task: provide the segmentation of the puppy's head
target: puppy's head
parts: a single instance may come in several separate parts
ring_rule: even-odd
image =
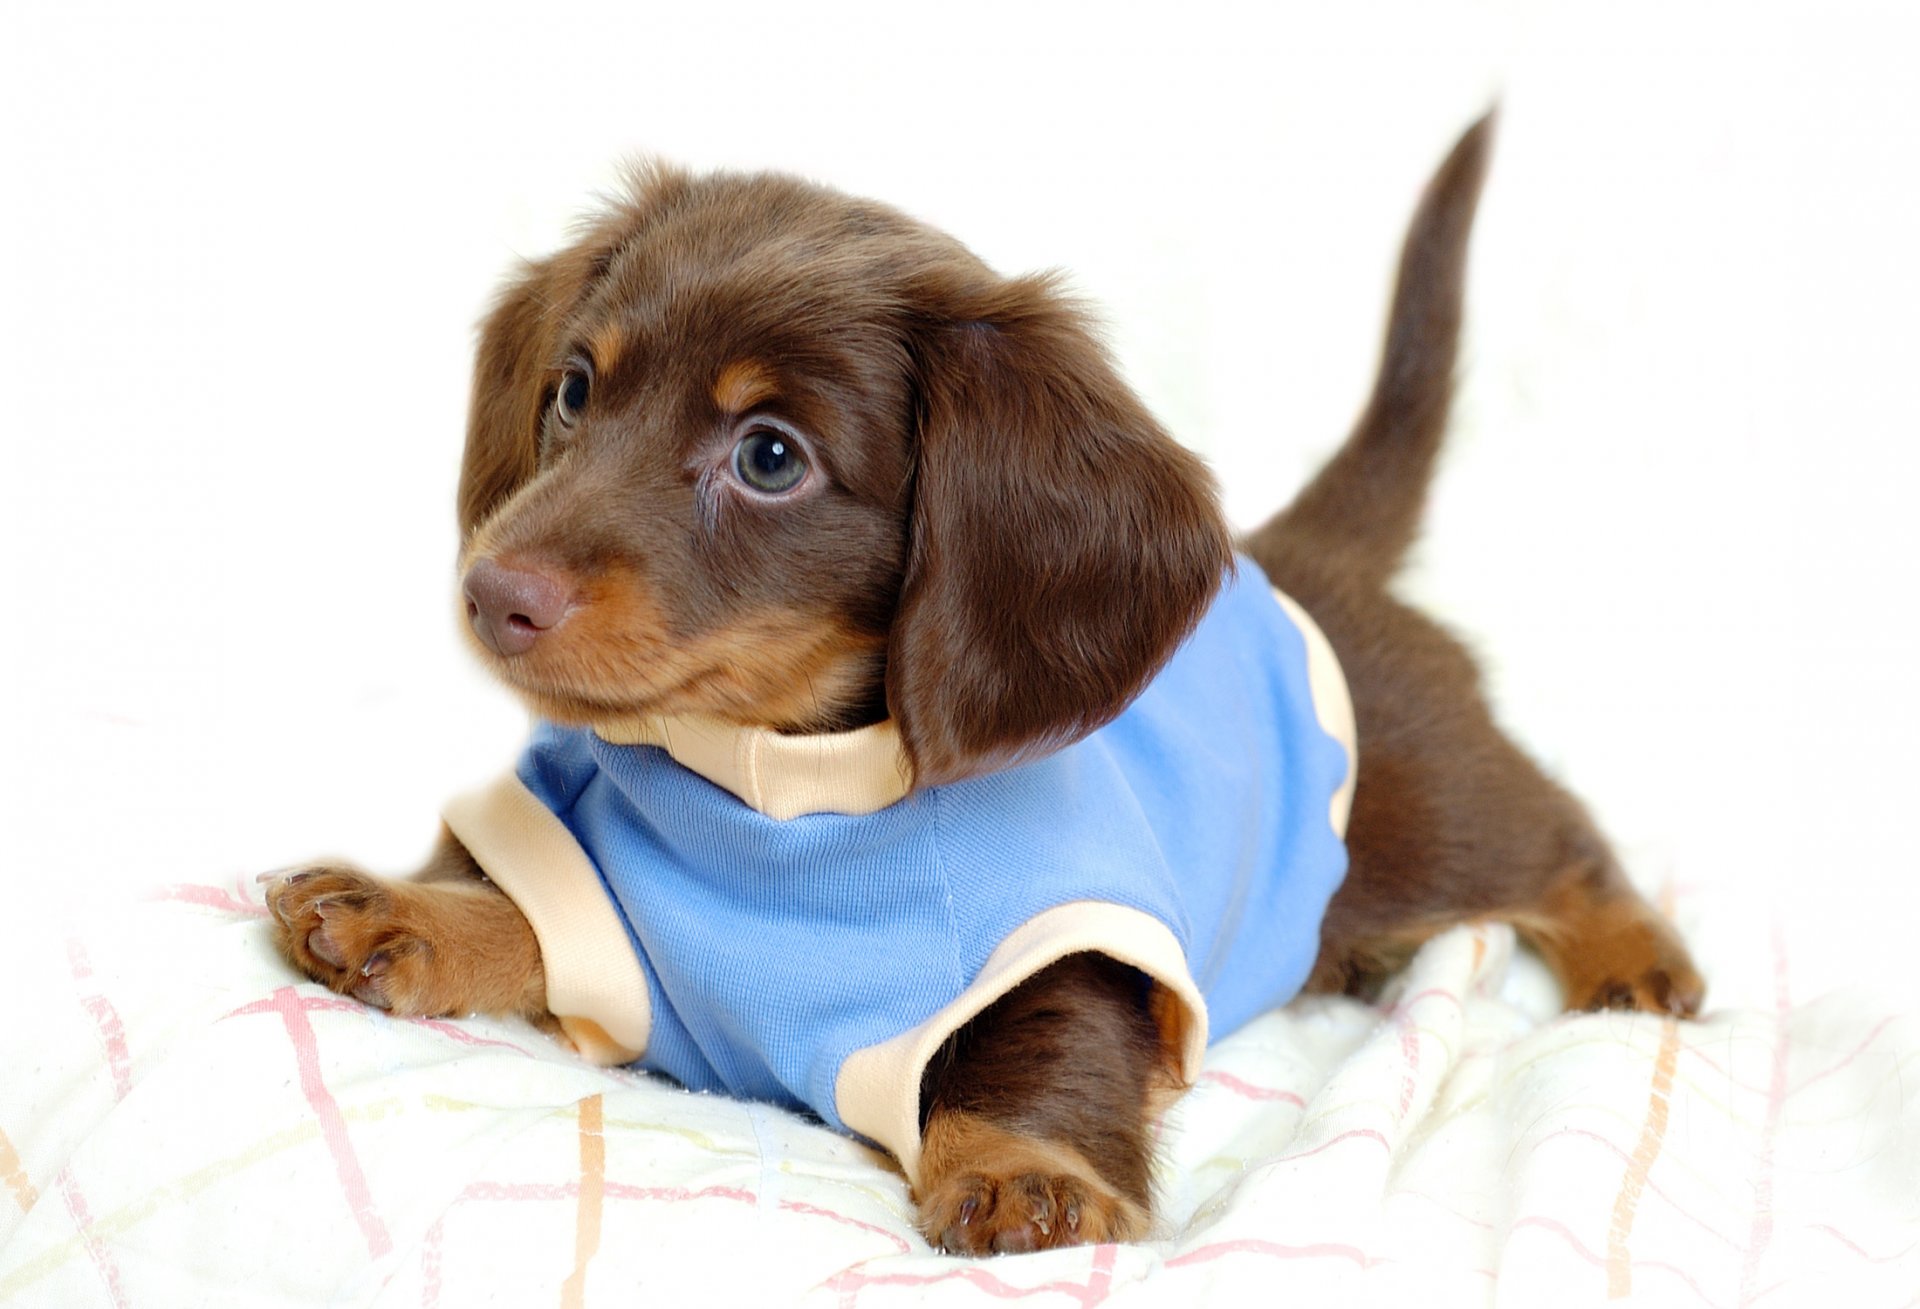
[[[483,324],[459,497],[464,601],[481,657],[543,717],[580,724],[645,714],[695,714],[791,732],[838,730],[892,716],[920,786],[988,770],[1089,733],[1123,709],[1200,617],[1230,560],[1228,539],[1203,465],[1164,434],[1117,375],[1080,315],[1045,278],[1000,278],[957,243],[884,207],[775,175],[689,175],[651,168],[561,253],[526,268]]]

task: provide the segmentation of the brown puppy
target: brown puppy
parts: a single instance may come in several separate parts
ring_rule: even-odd
[[[656,168],[563,252],[531,266],[508,289],[482,330],[460,497],[465,608],[480,656],[544,718],[589,726],[638,715],[689,715],[794,734],[840,731],[891,719],[917,788],[996,770],[1084,736],[1122,712],[1210,603],[1230,549],[1207,474],[1147,413],[1047,278],[1000,278],[956,242],[883,207],[778,176],[692,176]],[[1316,618],[1340,658],[1355,701],[1361,760],[1348,833],[1350,869],[1324,920],[1311,988],[1363,992],[1437,930],[1475,916],[1511,919],[1558,972],[1572,1007],[1628,1006],[1690,1015],[1704,988],[1674,932],[1636,895],[1585,812],[1495,729],[1465,651],[1386,590],[1417,523],[1447,415],[1470,225],[1487,160],[1488,125],[1466,135],[1430,185],[1406,244],[1377,388],[1351,439],[1295,503],[1241,546]],[[975,1253],[1139,1237],[1150,1219],[1149,1114],[1178,1086],[1137,972],[1102,955],[1072,954],[1020,985],[965,1025],[927,1068],[916,1193],[927,1236],[953,1251]],[[551,1025],[541,950],[525,918],[448,832],[428,870],[404,882],[325,865],[279,879],[268,891],[286,956],[313,979],[400,1014],[514,1013]]]

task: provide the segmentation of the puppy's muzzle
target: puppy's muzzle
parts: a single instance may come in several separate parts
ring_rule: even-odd
[[[544,634],[561,625],[573,607],[573,587],[563,576],[533,568],[509,566],[483,556],[471,566],[462,582],[467,614],[477,636],[489,649],[506,658],[526,654]]]

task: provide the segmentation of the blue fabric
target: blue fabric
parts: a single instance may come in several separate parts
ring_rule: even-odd
[[[612,746],[585,730],[541,725],[519,767],[520,780],[563,821],[595,864],[622,912],[649,981],[653,1031],[642,1063],[693,1088],[811,1109],[838,1128],[835,1082],[846,1055],[914,1028],[965,990],[998,943],[1038,912],[1075,899],[1137,907],[1166,923],[1184,948],[1216,1038],[1298,993],[1317,951],[1319,922],[1346,869],[1345,849],[1329,823],[1329,801],[1346,777],[1346,752],[1318,726],[1309,692],[1304,642],[1255,564],[1242,559],[1200,625],[1136,702],[1108,727],[1042,759],[988,776],[917,793],[872,815],[769,819],[651,746]]]

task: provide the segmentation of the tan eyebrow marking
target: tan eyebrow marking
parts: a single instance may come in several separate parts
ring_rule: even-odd
[[[721,410],[736,414],[744,412],[772,397],[777,391],[776,380],[771,370],[757,360],[739,359],[728,363],[720,370],[712,389],[712,399]]]
[[[588,344],[591,363],[596,374],[605,374],[611,372],[622,354],[626,341],[626,334],[620,323],[608,323],[599,328],[593,335]]]

